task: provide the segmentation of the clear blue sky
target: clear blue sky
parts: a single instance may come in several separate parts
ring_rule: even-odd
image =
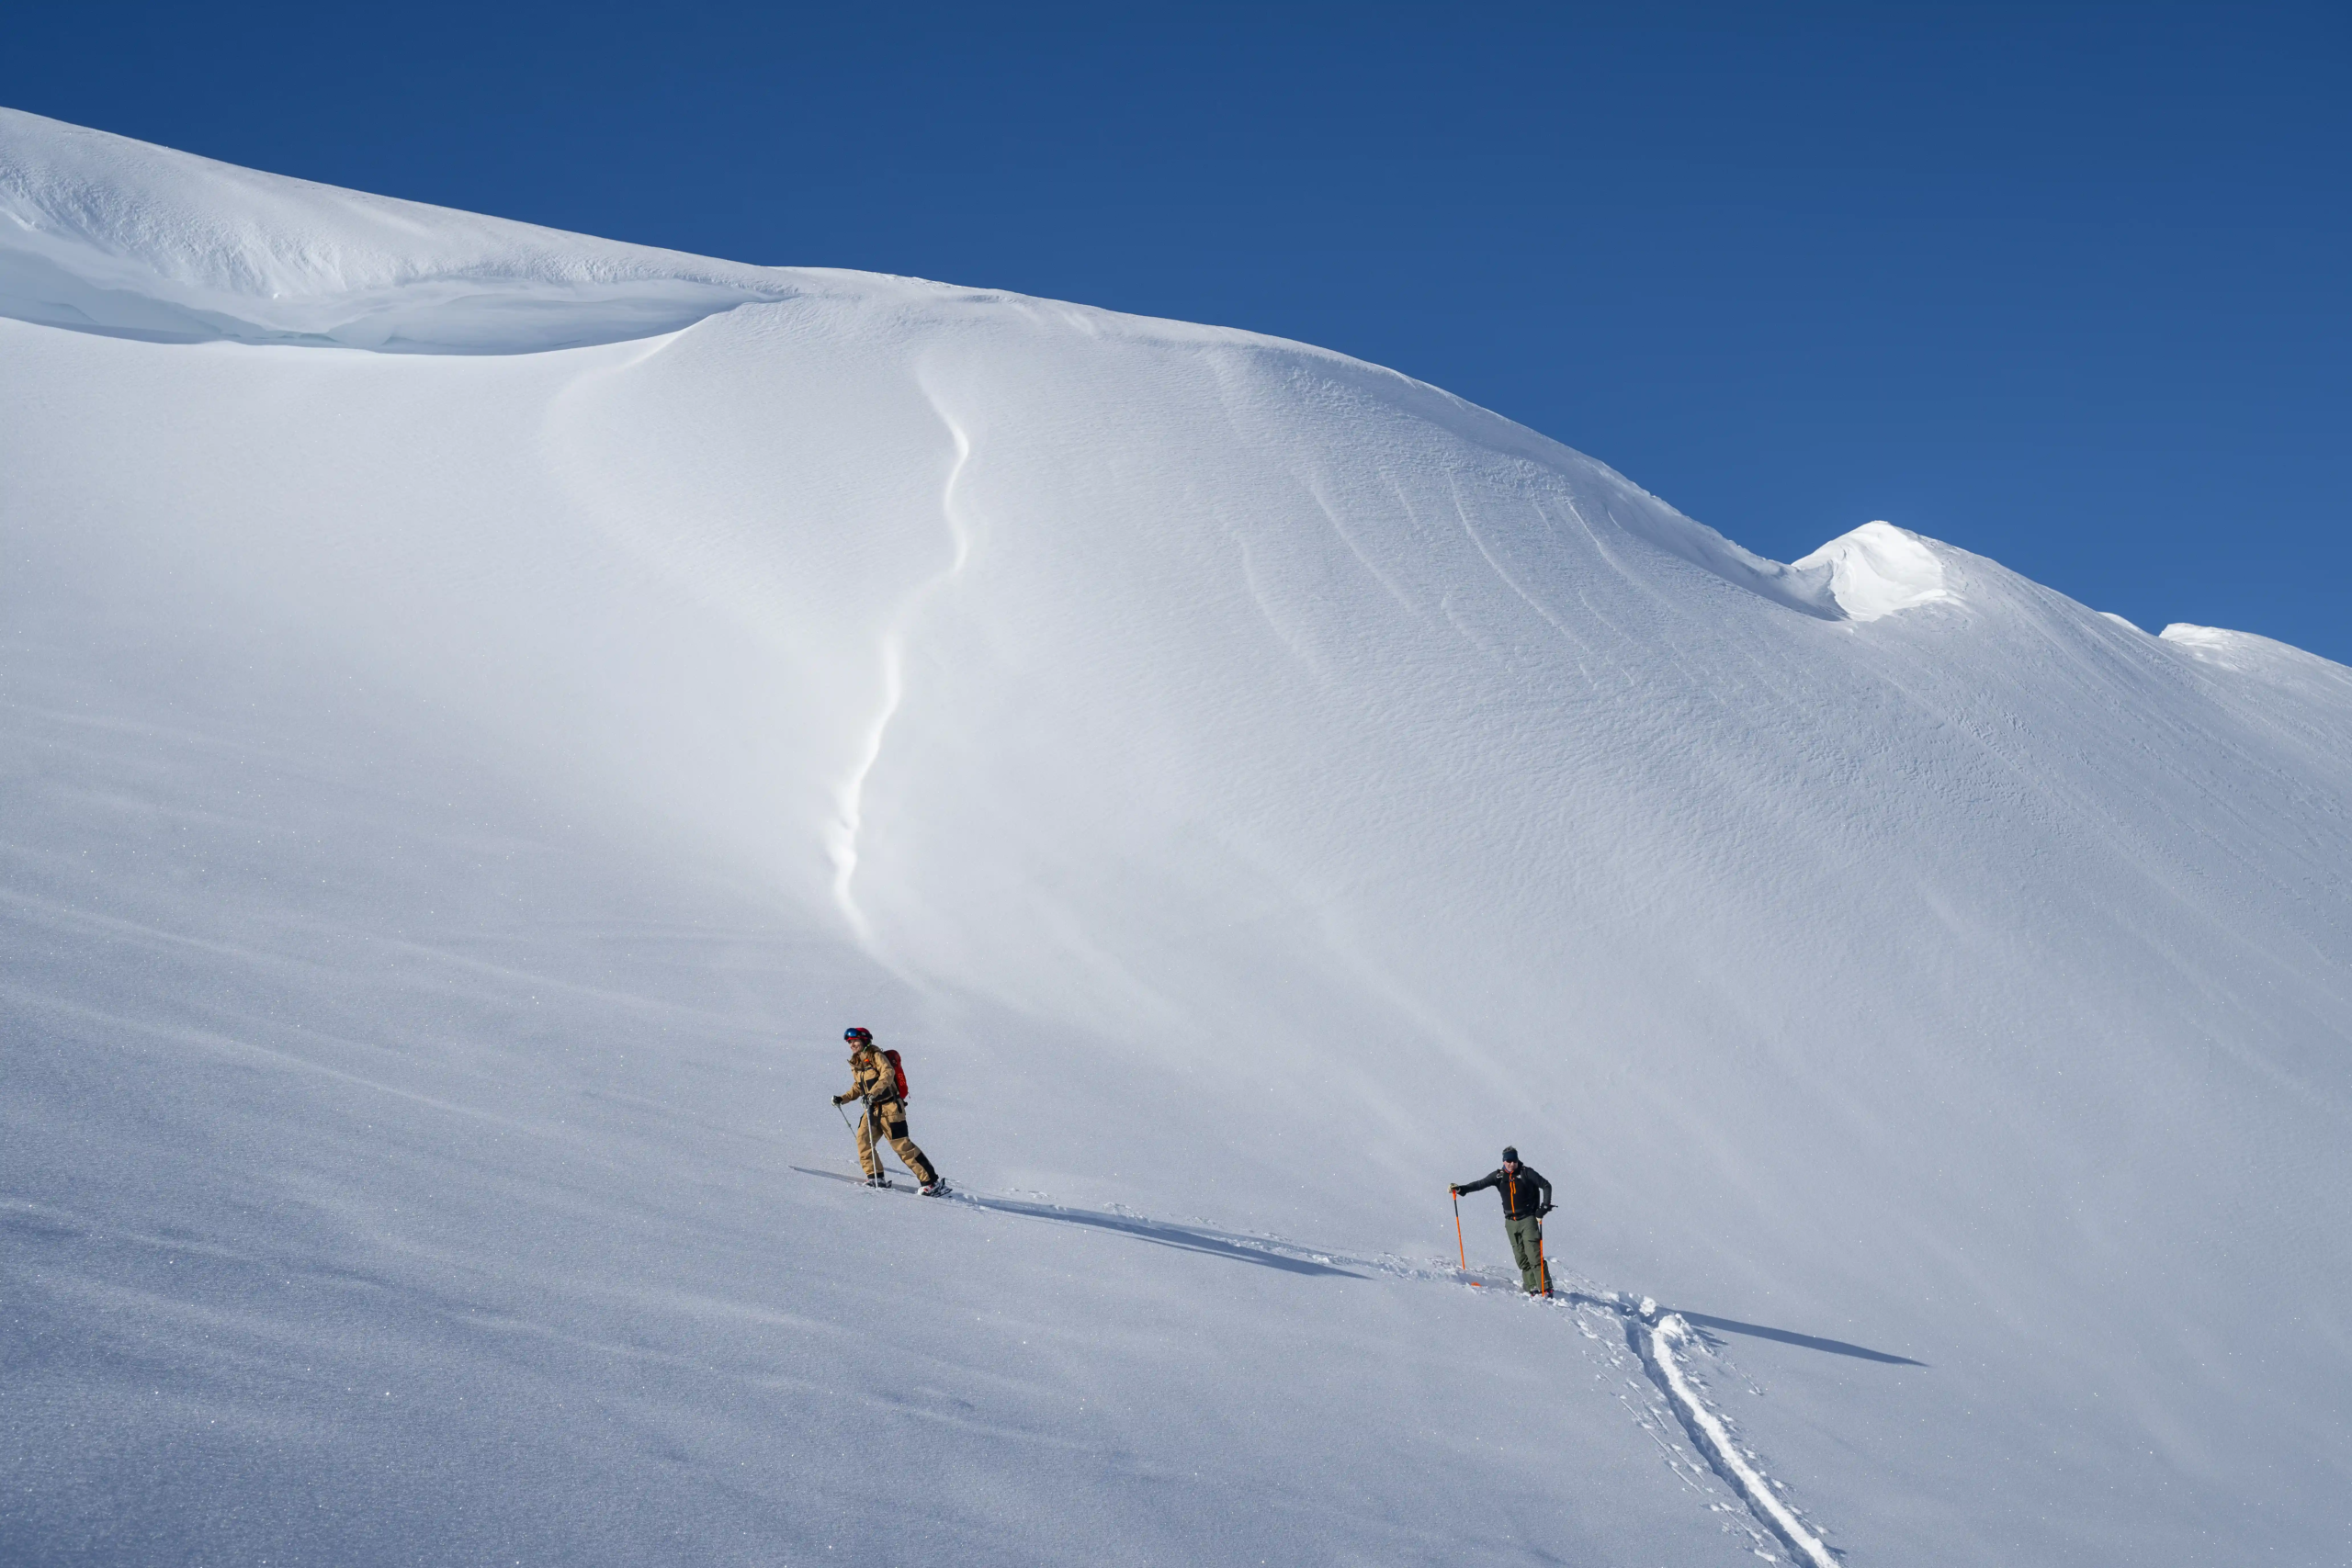
[[[0,65],[0,102],[276,172],[739,260],[874,268],[1256,329],[1333,346],[1431,380],[1593,454],[1748,547],[1784,559],[1877,516],[1972,548],[2152,629],[2175,619],[2254,630],[2352,660],[2352,7],[2346,5],[1026,7],[426,4],[390,6],[33,6],[16,16]]]

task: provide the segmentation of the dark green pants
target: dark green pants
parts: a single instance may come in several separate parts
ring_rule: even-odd
[[[1548,1290],[1548,1280],[1541,1251],[1542,1235],[1540,1219],[1531,1216],[1523,1218],[1507,1218],[1505,1223],[1515,1261],[1521,1272],[1524,1289],[1531,1293],[1541,1293]]]

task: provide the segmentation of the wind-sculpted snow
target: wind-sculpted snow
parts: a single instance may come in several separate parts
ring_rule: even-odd
[[[1951,599],[1941,561],[1927,541],[1882,521],[1870,523],[1827,543],[1796,563],[1791,570],[1826,571],[1829,576],[1828,595],[1845,615],[1856,620],[1875,620],[1897,611]]]
[[[616,243],[264,175],[0,108],[0,316],[168,343],[215,340],[334,345],[399,352],[508,354],[665,333],[742,303],[791,298],[802,285],[788,274]]]
[[[2352,1396],[2352,672],[2258,637],[2177,626],[2152,637],[1951,546],[1870,523],[1792,567],[1758,559],[1595,461],[1410,379],[1297,344],[897,279],[731,267],[322,191],[15,117],[0,125],[0,181],[69,277],[232,321],[209,337],[334,336],[350,309],[501,255],[503,283],[707,284],[736,302],[676,331],[548,353],[402,354],[0,321],[0,1208],[11,1308],[0,1536],[28,1560],[1140,1562],[1751,1562],[1795,1542],[1641,1362],[1623,1303],[1537,1305],[1383,1263],[1453,1249],[1446,1190],[1516,1142],[1560,1187],[1550,1242],[1564,1276],[1669,1303],[1682,1371],[1769,1494],[1851,1563],[2328,1562],[2343,1556]],[[839,1037],[854,1021],[908,1055],[915,1138],[983,1206],[848,1184]],[[1493,1208],[1468,1207],[1474,1270],[1504,1256]]]

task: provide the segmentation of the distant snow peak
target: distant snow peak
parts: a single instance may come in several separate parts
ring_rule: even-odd
[[[1871,521],[1831,541],[1792,565],[1797,570],[1826,566],[1830,570],[1830,592],[1848,617],[1859,621],[1873,621],[1900,610],[1957,597],[1946,585],[1943,565],[1921,536],[1883,521]]]

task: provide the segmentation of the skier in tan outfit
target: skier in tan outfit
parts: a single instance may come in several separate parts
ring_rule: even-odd
[[[923,1195],[947,1195],[948,1186],[908,1134],[905,1100],[899,1087],[899,1070],[875,1044],[869,1029],[853,1026],[843,1034],[852,1050],[848,1059],[854,1079],[852,1089],[832,1099],[837,1107],[854,1100],[863,1100],[866,1109],[856,1128],[857,1149],[868,1185],[888,1187],[876,1146],[885,1136],[920,1183]]]

